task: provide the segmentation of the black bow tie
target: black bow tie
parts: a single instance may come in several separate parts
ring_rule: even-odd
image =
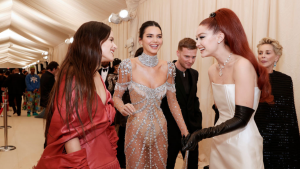
[[[106,69],[103,69],[103,73],[104,72],[108,71],[108,68],[104,68]]]

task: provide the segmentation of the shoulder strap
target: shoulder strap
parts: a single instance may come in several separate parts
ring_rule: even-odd
[[[168,65],[167,79],[170,77],[168,76],[172,76],[172,74],[175,78],[176,72],[175,66],[172,62],[168,61],[167,65]]]

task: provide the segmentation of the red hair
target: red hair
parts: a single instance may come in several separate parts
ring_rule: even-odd
[[[261,95],[260,102],[272,103],[274,98],[271,91],[271,86],[269,80],[269,75],[266,68],[258,64],[257,60],[255,56],[249,46],[245,32],[239,19],[235,13],[231,10],[226,8],[222,8],[211,14],[211,17],[204,20],[199,24],[202,25],[208,26],[209,29],[213,29],[214,33],[220,32],[224,33],[225,37],[224,42],[230,49],[233,53],[241,56],[247,59],[251,62],[255,69],[258,77],[257,85],[261,91]]]

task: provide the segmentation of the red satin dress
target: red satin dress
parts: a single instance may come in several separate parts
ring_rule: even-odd
[[[59,114],[57,107],[54,110],[47,137],[47,145],[35,169],[63,169],[67,168],[82,169],[120,169],[119,163],[116,157],[117,151],[116,152],[118,138],[114,126],[111,125],[115,116],[115,111],[111,95],[105,88],[107,101],[104,106],[99,96],[95,93],[97,101],[97,107],[93,108],[93,124],[90,122],[85,103],[78,108],[80,116],[83,124],[84,124],[85,138],[79,136],[83,135],[80,123],[74,112],[69,123],[70,131]],[[82,150],[67,154],[65,152],[64,146],[67,141],[77,137],[79,138]],[[58,103],[62,103],[60,106],[62,117],[65,118],[66,106],[65,108],[66,103],[64,97],[62,96],[62,92],[65,82],[62,82],[60,91],[59,92]]]

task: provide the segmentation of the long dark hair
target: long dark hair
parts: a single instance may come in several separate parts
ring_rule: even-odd
[[[140,56],[143,52],[143,47],[141,47],[138,49],[137,50],[134,56],[135,57],[136,57]]]
[[[81,126],[83,135],[85,136],[84,126],[78,109],[85,105],[88,112],[89,120],[93,122],[93,111],[96,106],[97,98],[95,94],[95,86],[93,77],[95,73],[100,67],[102,56],[101,44],[107,40],[111,31],[111,27],[103,23],[94,21],[83,23],[75,34],[73,43],[69,47],[65,58],[58,73],[57,80],[51,92],[49,99],[49,103],[46,110],[46,122],[45,137],[47,137],[54,109],[58,109],[60,116],[70,130],[69,122],[72,115],[76,115],[77,118]],[[66,112],[64,117],[61,112],[61,106],[65,106]],[[63,105],[58,101],[60,96],[62,101],[64,100],[66,105]],[[61,87],[64,90],[60,91]]]
[[[269,76],[267,70],[263,66],[259,65],[255,56],[249,46],[247,39],[246,34],[240,21],[236,14],[231,10],[226,8],[222,8],[211,14],[210,17],[202,21],[199,25],[204,25],[211,29],[216,33],[220,31],[226,35],[224,40],[225,44],[229,47],[232,53],[239,55],[247,59],[251,62],[255,69],[258,77],[257,85],[261,91],[261,95],[260,102],[272,103],[274,98],[271,91],[271,86],[269,80]]]

